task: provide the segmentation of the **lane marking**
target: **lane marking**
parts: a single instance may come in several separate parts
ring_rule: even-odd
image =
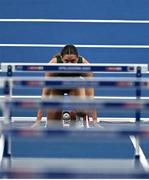
[[[91,45],[87,44],[89,45],[83,44],[75,44],[76,47],[81,48],[122,48],[126,49],[124,48],[135,49],[149,49],[149,45],[102,45],[98,44],[100,45],[96,44],[98,45],[90,44]],[[51,47],[52,48],[63,47],[67,44],[24,44],[26,43],[21,44],[7,43],[3,44],[5,43],[1,43],[0,46],[1,47],[34,47],[47,48]]]
[[[149,24],[149,20],[138,20],[136,19],[137,20],[128,19],[130,20],[124,19],[117,19],[119,20],[113,19],[104,19],[106,20],[102,19],[40,19],[42,18],[36,19],[24,19],[22,18],[12,19],[8,18],[10,19],[0,19],[0,22],[25,22],[23,23],[27,22],[44,23],[50,23],[54,22],[63,23],[120,23],[137,24]]]

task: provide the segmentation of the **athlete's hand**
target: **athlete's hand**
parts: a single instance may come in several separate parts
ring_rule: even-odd
[[[32,129],[39,128],[40,124],[39,120],[38,122],[37,120],[31,127]]]

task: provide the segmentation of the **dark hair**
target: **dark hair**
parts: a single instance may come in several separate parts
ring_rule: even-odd
[[[67,45],[63,47],[60,54],[61,54],[62,58],[65,54],[66,55],[72,54],[77,56],[78,58],[78,53],[77,48],[73,45]]]

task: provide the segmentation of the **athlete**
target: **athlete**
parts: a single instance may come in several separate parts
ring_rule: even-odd
[[[73,45],[67,45],[62,48],[61,52],[52,58],[49,63],[52,64],[72,63],[73,64],[88,64],[89,62],[83,57],[78,54],[77,48]],[[63,96],[66,94],[69,96],[76,96],[80,98],[80,99],[88,97],[90,98],[94,98],[94,89],[92,88],[85,88],[65,89],[51,89],[44,87],[42,93],[42,97],[50,97]],[[62,111],[58,110],[60,109],[55,109],[51,108],[53,109],[48,109],[47,114],[47,120],[48,126],[52,125],[54,121],[54,123],[60,124],[60,120],[62,120]],[[94,74],[90,73],[85,73],[81,74],[71,73],[53,73],[49,72],[44,76],[49,77],[77,77],[83,77],[92,78]],[[89,112],[81,111],[77,110],[76,112],[72,111],[70,115],[71,117],[71,119],[75,119],[77,115],[83,117],[84,120]],[[37,127],[40,123],[42,118],[43,113],[42,109],[40,109],[37,114],[37,119],[33,127]],[[90,113],[90,114],[92,117],[94,123],[96,124],[97,120],[97,115],[96,110],[92,110]]]

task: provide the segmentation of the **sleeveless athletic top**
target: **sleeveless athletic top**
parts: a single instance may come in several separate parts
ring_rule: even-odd
[[[81,73],[59,73],[57,74],[56,75],[56,76],[65,77],[76,77],[81,76]],[[56,56],[57,60],[57,63],[64,63],[62,60],[61,56]],[[79,63],[77,64],[83,63],[83,59],[80,55],[77,63]]]

